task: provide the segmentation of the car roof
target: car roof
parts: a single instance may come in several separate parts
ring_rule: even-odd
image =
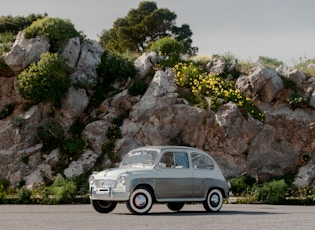
[[[132,150],[141,150],[150,149],[154,149],[162,151],[166,149],[180,149],[185,150],[196,151],[205,153],[205,152],[199,149],[193,147],[183,146],[177,146],[168,145],[164,146],[145,146],[139,147],[135,149]]]

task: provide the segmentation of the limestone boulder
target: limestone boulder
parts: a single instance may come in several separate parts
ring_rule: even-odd
[[[36,38],[26,39],[23,31],[18,33],[18,34],[12,48],[10,52],[6,53],[2,56],[4,61],[9,67],[14,72],[21,72],[25,68],[30,65],[30,64],[39,60],[42,53],[49,52],[50,46],[49,42],[47,38],[43,36],[37,36]]]
[[[96,70],[98,66],[101,62],[101,57],[104,51],[99,44],[95,41],[85,41],[80,47],[79,56],[75,66],[74,71],[71,75],[71,82],[74,86],[75,84],[90,85],[95,85],[97,82],[97,74]],[[73,66],[77,54],[75,51],[69,52],[64,51],[66,56],[70,56],[74,59],[68,63],[71,66]],[[74,42],[72,42],[73,46],[77,44]],[[70,47],[70,43],[69,44]]]
[[[75,68],[80,56],[81,46],[80,38],[76,37],[74,38],[70,38],[68,42],[64,48],[61,54],[65,61],[68,66],[72,69],[74,69]]]
[[[64,175],[68,178],[70,179],[81,175],[87,170],[91,169],[94,165],[97,159],[98,155],[96,154],[91,150],[86,150],[82,155],[79,160],[75,161],[72,161],[69,166],[69,167],[64,170]]]
[[[145,78],[152,69],[154,65],[163,59],[164,58],[160,56],[155,52],[153,51],[149,53],[143,53],[140,57],[135,60],[134,64],[138,72],[137,78],[141,79]]]
[[[177,100],[177,96],[175,83],[172,70],[170,69],[164,71],[160,70],[156,72],[146,92],[142,97],[140,101],[132,108],[130,115],[131,120],[135,120],[142,119],[148,117],[156,110],[163,107],[167,107],[169,105],[174,104]]]
[[[315,165],[313,161],[314,160],[311,160],[307,162],[307,164],[299,168],[298,174],[296,176],[294,180],[295,187],[296,186],[304,188],[311,185],[312,185],[314,190],[315,186]]]
[[[211,74],[218,75],[222,74],[225,70],[226,68],[226,64],[227,64],[224,58],[223,57],[219,57],[217,58],[213,58],[206,66],[207,71],[211,73]]]
[[[91,123],[86,126],[82,133],[82,137],[83,139],[93,151],[94,152],[99,156],[102,152],[102,146],[106,141],[107,140],[106,133],[111,124],[105,121],[101,120],[97,120],[97,121]]]
[[[315,108],[315,91],[313,92],[312,93],[310,96],[309,104],[314,110]]]
[[[307,80],[307,76],[302,72],[296,69],[291,70],[287,75],[284,76],[288,79],[293,82],[299,87],[303,87],[304,84],[303,83]]]
[[[85,89],[81,88],[70,87],[65,97],[62,101],[61,111],[66,118],[76,118],[80,116],[84,111],[87,107],[89,103],[89,98]]]
[[[259,99],[267,103],[271,103],[275,99],[276,99],[284,88],[283,82],[281,78],[275,70],[267,68],[261,67],[257,67],[250,75],[241,77],[237,79],[236,83],[236,87],[242,92],[250,92],[251,97],[255,97],[259,95]]]

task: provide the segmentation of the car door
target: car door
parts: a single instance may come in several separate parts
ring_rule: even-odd
[[[183,151],[178,151],[167,151],[163,153],[159,163],[156,169],[156,186],[155,191],[157,199],[178,198],[189,198],[192,196],[193,188],[193,182],[192,171],[190,167],[187,153]]]

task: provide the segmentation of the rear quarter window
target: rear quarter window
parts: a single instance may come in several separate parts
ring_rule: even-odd
[[[211,159],[211,158],[205,155],[206,154],[196,153],[192,153],[191,155],[193,168],[196,169],[213,170],[214,168],[214,163]]]

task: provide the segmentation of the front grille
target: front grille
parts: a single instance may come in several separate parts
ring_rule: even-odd
[[[106,188],[115,187],[116,185],[116,180],[108,179],[98,179],[100,180],[95,180],[95,186],[98,188]]]

